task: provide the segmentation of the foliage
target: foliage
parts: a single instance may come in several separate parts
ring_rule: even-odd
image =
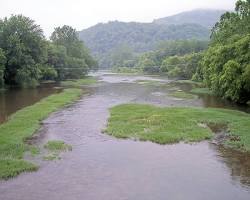
[[[236,40],[237,41],[224,45],[218,44],[211,46],[205,54],[202,60],[202,74],[204,81],[211,90],[218,95],[232,100],[238,102],[246,102],[250,99],[249,74],[249,67],[250,53],[249,48],[250,38],[250,34],[247,34],[246,36]]]
[[[52,40],[52,45],[49,46],[48,57],[48,64],[54,64],[57,71],[58,76],[58,80],[62,80],[76,78],[80,78],[86,75],[90,69],[96,68],[97,64],[95,60],[91,57],[88,50],[85,46],[82,41],[79,40],[76,30],[69,26],[63,25],[65,26],[55,28],[55,30],[52,34],[50,39]]]
[[[250,151],[250,135],[249,131],[250,127],[250,115],[242,112],[224,109],[206,108],[168,107],[163,108],[148,105],[132,104],[117,105],[111,109],[111,115],[108,121],[108,125],[106,131],[109,134],[119,138],[132,138],[146,141],[150,141],[162,144],[174,143],[182,141],[189,142],[195,142],[212,138],[213,134],[212,130],[208,127],[222,127],[226,135],[224,145],[243,151]]]
[[[4,74],[5,83],[11,85],[15,84],[24,85],[36,85],[40,75],[40,70],[37,65],[44,62],[46,54],[45,40],[40,26],[35,24],[34,21],[27,17],[20,15],[13,15],[9,18],[5,18],[0,25],[0,48],[2,48],[5,54],[6,60]]]
[[[6,58],[2,49],[0,47],[0,90],[4,85],[4,72],[5,68]]]
[[[24,153],[28,148],[26,143],[25,145],[25,139],[31,137],[40,126],[40,122],[51,113],[68,104],[77,99],[81,94],[81,89],[66,89],[61,93],[50,96],[31,106],[22,109],[17,112],[11,116],[9,120],[5,123],[0,125],[0,178],[7,178],[18,175],[20,172],[28,170],[34,169],[34,164],[22,160]],[[17,164],[20,164],[20,167],[17,167]],[[7,169],[6,166],[10,166]]]
[[[168,76],[173,77],[177,77],[187,79],[191,79],[193,75],[199,67],[201,58],[202,58],[202,53],[191,53],[193,54],[189,54],[182,56],[174,56],[166,57],[163,61],[161,65],[160,70],[162,73],[166,73]]]
[[[115,50],[116,49],[126,45],[135,53],[135,55],[154,50],[159,42],[169,40],[189,40],[194,39],[201,40],[205,40],[209,39],[209,30],[201,25],[193,24],[171,25],[161,25],[153,23],[137,23],[133,22],[129,23],[115,21],[107,23],[104,24],[100,23],[88,29],[79,32],[79,36],[81,40],[85,41],[87,45],[91,50],[99,61],[100,67],[105,68],[112,67],[112,55]]]
[[[35,24],[34,21],[27,17],[20,15],[12,15],[11,17],[0,20],[0,87],[2,87],[4,83],[8,85],[17,85],[23,87],[33,87],[39,84],[39,81],[44,80],[63,80],[69,78],[80,78],[87,74],[89,70],[96,69],[97,65],[96,61],[91,56],[89,51],[85,46],[82,41],[79,40],[76,30],[69,26],[57,27],[51,36],[52,42],[46,40],[43,34],[43,32],[39,25]]]
[[[250,74],[249,70],[250,52],[250,13],[250,0],[237,0],[236,5],[235,12],[227,12],[221,16],[220,22],[216,23],[212,31],[211,38],[211,44],[208,50],[205,52],[201,62],[201,67],[198,68],[196,73],[193,79],[203,80],[207,86],[216,94],[224,98],[230,99],[235,102],[246,103],[250,98]]]

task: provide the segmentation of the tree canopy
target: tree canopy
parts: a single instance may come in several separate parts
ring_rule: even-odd
[[[36,86],[40,80],[61,80],[69,78],[79,78],[87,73],[91,69],[95,68],[97,65],[96,61],[91,57],[90,53],[82,41],[79,40],[76,30],[69,26],[65,26],[56,28],[51,37],[51,41],[47,41],[44,36],[41,28],[31,19],[22,15],[12,15],[11,17],[0,20],[0,86],[3,86],[4,83],[8,85],[17,85],[25,87]]]

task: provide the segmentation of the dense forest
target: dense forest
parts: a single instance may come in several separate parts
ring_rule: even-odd
[[[79,36],[87,45],[91,50],[98,60],[101,68],[108,68],[113,65],[112,60],[112,54],[118,49],[124,46],[128,46],[135,55],[152,50],[157,46],[163,41],[169,40],[183,40],[187,39],[208,40],[210,32],[208,28],[202,26],[197,24],[168,25],[161,25],[154,23],[139,23],[133,22],[129,23],[114,21],[116,22],[110,22],[106,24],[98,24],[95,26],[85,30],[79,32]]]
[[[209,40],[210,30],[213,25],[218,21],[220,17],[225,11],[221,10],[205,10],[195,10],[181,13],[161,19],[157,19],[150,23],[140,23],[132,22],[128,23],[116,21],[105,23],[101,23],[79,32],[79,36],[87,45],[91,50],[97,59],[99,63],[100,68],[107,68],[114,67],[115,63],[113,63],[113,55],[117,50],[122,52],[125,51],[130,51],[129,54],[133,54],[134,59],[139,57],[142,53],[155,50],[163,43],[166,41],[183,40]],[[129,65],[132,63],[129,60]]]
[[[210,88],[215,94],[235,102],[244,103],[250,100],[250,0],[245,1],[239,0],[236,4],[235,12],[227,12],[222,15],[219,21],[214,26],[211,31],[210,42],[195,40],[185,40],[167,41],[161,42],[155,50],[135,56],[132,52],[132,48],[125,46],[116,49],[112,55],[113,66],[117,71],[124,72],[134,72],[139,71],[152,74],[155,73],[165,74],[171,77],[190,79],[203,82],[205,86]]]
[[[96,61],[92,58],[88,50],[81,40],[79,40],[76,30],[69,26],[57,27],[52,34],[49,41],[45,39],[42,29],[29,18],[21,15],[14,15],[10,17],[0,20],[0,87],[3,87],[4,84],[9,85],[13,85],[25,87],[35,86],[39,84],[40,81],[45,80],[55,80],[59,81],[64,79],[79,78],[85,75],[91,69],[95,68],[97,65]]]

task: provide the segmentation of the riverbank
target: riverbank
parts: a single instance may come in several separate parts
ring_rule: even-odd
[[[192,107],[188,108],[182,107],[169,107],[162,108],[150,105],[136,104],[125,104],[123,105],[115,106],[110,111],[111,115],[109,119],[106,131],[108,134],[120,138],[130,138],[145,141],[150,141],[161,144],[177,143],[181,141],[188,142],[196,142],[212,138],[217,132],[223,133],[223,145],[242,151],[246,151],[250,152],[250,132],[249,134],[250,126],[250,115],[239,111],[211,108],[196,108]]]
[[[41,120],[45,118],[51,113],[74,101],[79,98],[82,92],[80,89],[65,89],[64,91],[58,94],[55,94],[48,97],[31,106],[23,108],[12,115],[8,121],[0,126],[0,179],[7,179],[16,176],[22,172],[27,171],[33,171],[39,169],[36,165],[27,161],[23,160],[24,153],[32,149],[31,146],[26,144],[25,140],[29,138],[39,129]]]

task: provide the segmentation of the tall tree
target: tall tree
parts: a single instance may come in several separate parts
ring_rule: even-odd
[[[40,70],[37,64],[44,62],[46,53],[45,45],[45,41],[42,30],[39,25],[36,25],[33,20],[27,17],[20,15],[14,15],[9,18],[5,18],[1,24],[0,39],[0,48],[2,48],[5,53],[6,59],[4,78],[7,84],[18,84],[24,86],[36,85],[40,75]]]
[[[96,61],[92,58],[88,50],[85,46],[83,42],[79,40],[76,30],[69,26],[65,25],[64,26],[55,28],[55,30],[52,34],[50,38],[54,46],[51,46],[48,53],[49,57],[49,62],[55,63],[55,68],[57,71],[59,80],[70,78],[79,78],[82,76],[86,75],[89,70],[95,68],[97,65]]]

